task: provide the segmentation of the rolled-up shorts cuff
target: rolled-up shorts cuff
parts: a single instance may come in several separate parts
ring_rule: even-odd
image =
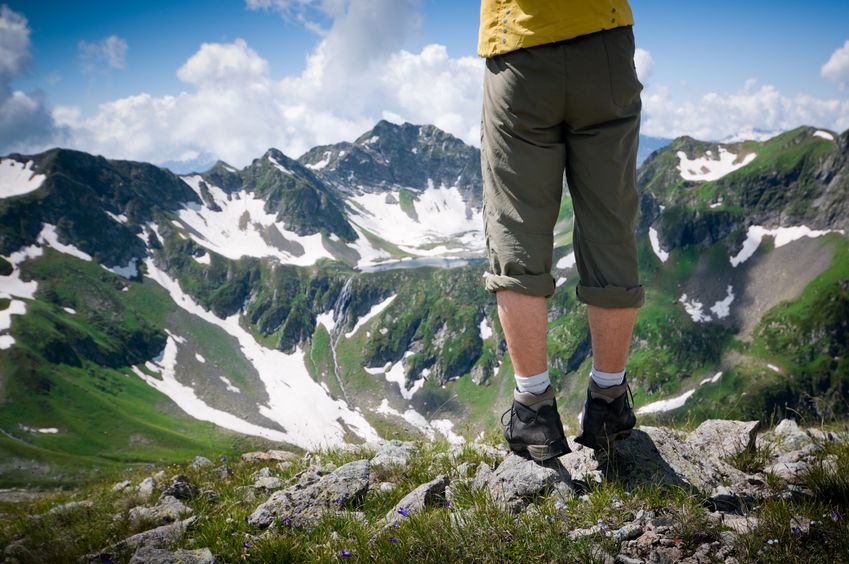
[[[581,302],[590,305],[607,308],[637,308],[643,305],[645,300],[645,291],[642,285],[626,288],[614,286],[596,287],[585,286],[578,284],[576,288],[577,299]]]
[[[533,296],[549,297],[554,294],[555,286],[555,282],[550,273],[508,276],[493,274],[487,271],[484,275],[485,289],[491,292],[496,292],[500,290],[509,290]]]

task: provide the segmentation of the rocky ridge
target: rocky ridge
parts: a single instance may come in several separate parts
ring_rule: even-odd
[[[572,452],[542,465],[507,453],[503,446],[476,442],[434,455],[420,485],[406,492],[384,479],[416,470],[415,462],[427,445],[397,441],[348,448],[336,453],[307,453],[303,457],[281,450],[245,453],[239,461],[214,466],[213,461],[197,456],[190,466],[213,477],[210,483],[195,484],[199,480],[180,473],[168,479],[163,469],[135,483],[127,479],[110,486],[120,510],[112,517],[113,522],[128,521],[134,534],[79,558],[79,562],[225,562],[207,547],[197,547],[196,528],[210,513],[228,510],[216,489],[238,472],[248,472],[252,482],[236,488],[248,509],[244,547],[325,526],[329,519],[352,520],[369,529],[374,539],[432,512],[448,512],[451,528],[473,526],[482,507],[469,501],[469,495],[481,496],[514,521],[545,515],[545,521],[573,542],[593,541],[592,556],[599,561],[628,563],[645,562],[737,562],[740,537],[759,529],[758,503],[770,497],[793,500],[811,496],[799,479],[815,465],[828,468],[837,465],[835,456],[818,456],[825,447],[845,440],[816,429],[804,429],[787,419],[771,430],[758,434],[758,422],[708,420],[689,433],[661,427],[641,427],[605,455],[570,442]],[[685,534],[669,511],[638,498],[646,488],[659,488],[659,492],[683,491],[699,499],[707,530],[697,543],[681,541]],[[591,497],[603,484],[615,482],[623,487],[622,500],[614,496],[608,501],[620,516],[601,518],[592,526],[578,526],[574,515],[593,511]],[[32,555],[26,534],[21,534],[4,548],[5,562],[25,562]],[[32,516],[34,521],[72,511],[91,510],[93,501],[82,499],[54,506],[45,514]],[[364,503],[383,495],[395,501],[384,517],[364,512]],[[761,469],[741,469],[739,462],[745,453],[762,455]],[[817,524],[796,515],[791,526],[804,536]],[[337,466],[332,460],[340,455],[355,459]],[[332,529],[329,541],[339,540],[341,534]],[[286,479],[286,472],[298,467],[304,468]]]

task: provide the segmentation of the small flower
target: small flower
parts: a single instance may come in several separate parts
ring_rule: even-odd
[[[349,558],[353,555],[351,551],[347,549],[342,549],[338,554],[340,558]]]
[[[398,519],[394,520],[392,527],[393,526],[395,528],[399,528],[400,526]]]
[[[451,509],[453,506],[452,502],[450,500],[446,500],[445,503],[445,507],[449,509]]]
[[[597,524],[598,528],[602,529],[605,528],[605,525],[602,519],[598,519]]]
[[[250,548],[250,544],[248,542],[244,542],[243,544],[243,548],[245,549],[249,549]]]
[[[389,543],[394,545],[398,543],[398,539],[395,537],[391,537],[388,539]]]
[[[291,517],[286,516],[282,521],[282,524],[287,527],[291,527],[292,523],[292,521]]]
[[[409,511],[405,508],[404,507],[400,507],[397,512],[404,517],[409,517],[410,515]]]
[[[831,519],[836,522],[839,518],[839,514],[836,510],[832,510],[830,515]]]
[[[337,506],[341,506],[340,507],[345,505],[346,501],[344,497],[341,497],[336,500],[336,502]]]
[[[791,532],[795,534],[801,534],[802,532],[801,528],[797,526],[795,526],[791,528]]]
[[[773,545],[778,544],[778,539],[769,539],[766,541],[768,545]]]
[[[811,520],[810,523],[811,526],[814,526],[818,524],[818,521],[814,520]]]

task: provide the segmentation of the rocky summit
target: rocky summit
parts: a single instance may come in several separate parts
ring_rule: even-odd
[[[458,447],[444,443],[387,441],[297,455],[279,450],[247,452],[237,459],[199,465],[188,459],[181,467],[135,473],[117,482],[107,481],[79,493],[53,495],[5,517],[0,534],[5,562],[54,561],[160,563],[164,562],[311,561],[350,559],[358,561],[554,561],[731,563],[809,559],[813,561],[845,561],[849,547],[849,490],[844,473],[849,457],[849,434],[846,429],[805,428],[790,419],[763,431],[756,421],[707,420],[689,432],[645,425],[607,451],[592,451],[570,441],[572,452],[542,465],[508,453],[502,444],[479,440]]]

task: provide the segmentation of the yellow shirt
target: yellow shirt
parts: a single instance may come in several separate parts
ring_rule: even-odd
[[[478,56],[490,57],[523,48],[564,40],[599,31],[634,24],[633,15],[627,0],[482,0],[478,48]]]

